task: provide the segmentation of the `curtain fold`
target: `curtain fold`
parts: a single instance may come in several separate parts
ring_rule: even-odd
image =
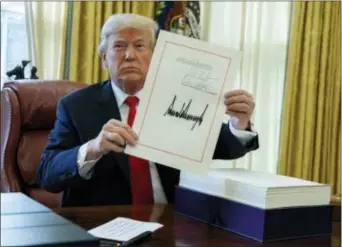
[[[341,176],[340,164],[341,160],[340,155],[341,93],[340,55],[341,7],[341,2],[295,2],[294,7],[292,27],[287,66],[286,84],[284,96],[279,164],[279,173],[285,175],[296,177],[332,185],[332,194],[340,196]]]
[[[231,161],[217,160],[213,161],[212,169],[235,167],[271,173],[275,174],[277,171],[279,144],[279,138],[280,122],[282,107],[282,99],[285,77],[285,73],[291,10],[292,2],[207,2],[203,3],[204,9],[203,10],[205,18],[201,23],[204,27],[202,35],[211,43],[221,45],[241,51],[242,59],[236,79],[229,84],[231,89],[241,88],[250,92],[255,96],[256,106],[253,116],[253,121],[255,128],[259,135],[260,148],[239,159]],[[229,118],[227,115],[225,121]]]
[[[29,58],[33,65],[37,67],[37,74],[40,79],[61,79],[59,76],[59,70],[61,55],[61,51],[63,44],[62,40],[65,2],[40,2],[24,2],[25,6],[26,19],[29,47]]]
[[[92,84],[109,78],[108,72],[102,68],[101,60],[97,52],[97,47],[100,40],[100,33],[102,26],[109,17],[115,13],[136,13],[153,18],[155,5],[154,1],[115,1],[109,2],[97,1],[91,2],[75,1],[67,2],[66,15],[66,24],[64,31],[65,44],[63,48],[62,55],[60,75],[62,78]]]

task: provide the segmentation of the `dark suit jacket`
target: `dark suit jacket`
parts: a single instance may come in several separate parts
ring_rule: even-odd
[[[48,138],[48,142],[42,155],[37,171],[37,182],[49,192],[63,192],[61,206],[84,206],[114,204],[131,204],[131,197],[127,154],[121,153],[110,153],[102,157],[94,167],[93,176],[88,180],[84,179],[79,175],[77,165],[77,156],[80,146],[98,135],[103,125],[110,119],[121,119],[119,111],[111,85],[110,81],[105,81],[79,90],[64,97],[58,102],[57,111],[57,117],[55,125]],[[230,132],[228,125],[223,124],[213,159],[233,159],[241,157],[250,151],[258,148],[258,137],[254,139],[244,147]],[[179,170],[156,164],[159,175],[168,201],[173,204],[175,186],[179,181]]]

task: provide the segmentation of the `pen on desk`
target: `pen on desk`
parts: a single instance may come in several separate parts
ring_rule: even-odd
[[[100,246],[103,247],[126,247],[134,245],[149,238],[151,236],[152,232],[148,231],[146,231],[127,241],[123,242],[116,242],[109,240],[102,239],[100,242]]]
[[[100,243],[100,247],[120,247],[121,245],[122,244],[117,242],[111,241],[101,240]]]
[[[127,241],[122,243],[120,246],[121,247],[126,247],[136,243],[147,239],[151,236],[151,232],[150,231],[146,231]]]

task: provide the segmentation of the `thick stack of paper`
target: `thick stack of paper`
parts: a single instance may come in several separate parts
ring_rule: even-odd
[[[325,235],[329,236],[332,231],[332,209],[329,204],[330,198],[330,186],[294,178],[265,173],[232,168],[231,169],[212,171],[207,176],[203,176],[182,172],[180,184],[176,189],[175,198],[175,210],[182,214],[201,221],[239,234],[263,242],[299,238],[310,236]]]
[[[290,177],[260,172],[241,169],[233,169],[218,170],[210,172],[207,176],[203,176],[182,172],[179,186],[207,194],[213,195],[259,208],[266,209],[292,207],[305,206],[328,205],[330,202],[330,193],[331,187],[327,185]]]

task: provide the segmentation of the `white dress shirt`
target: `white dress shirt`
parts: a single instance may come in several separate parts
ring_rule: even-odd
[[[167,200],[157,171],[156,166],[153,162],[149,162],[152,184],[154,199],[155,204],[166,204]],[[100,158],[96,160],[85,161],[87,147],[87,143],[86,143],[80,147],[78,154],[77,161],[78,169],[80,176],[86,179],[90,179],[92,174],[92,169],[96,163]],[[112,82],[113,93],[114,93],[121,116],[121,120],[126,123],[128,118],[129,109],[128,105],[124,103],[125,100],[128,95],[119,88],[116,84]],[[242,144],[246,143],[254,137],[256,136],[256,133],[248,131],[243,130],[239,130],[234,127],[237,123],[237,118],[231,118],[229,122],[229,126],[232,134],[236,136]],[[139,92],[135,95],[139,98],[140,93]]]

